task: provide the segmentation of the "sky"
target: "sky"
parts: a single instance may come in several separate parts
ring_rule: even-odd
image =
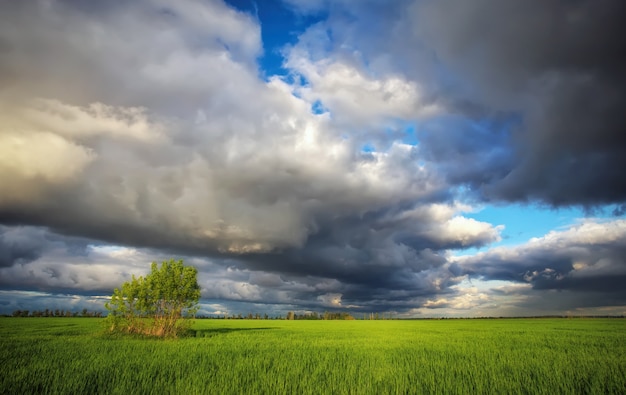
[[[439,0],[196,0],[162,1],[0,0],[0,315],[27,309],[101,310],[112,290],[135,275],[146,275],[151,263],[176,257],[198,268],[201,290],[200,315],[346,311],[359,315],[380,312],[400,318],[556,315],[626,315],[626,111],[626,42],[620,38],[626,7],[622,0]]]

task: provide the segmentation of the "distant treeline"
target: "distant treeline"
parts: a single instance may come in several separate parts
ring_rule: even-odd
[[[195,319],[234,319],[241,320],[245,319],[250,320],[351,320],[358,319],[349,313],[345,312],[329,312],[319,313],[315,312],[302,314],[298,314],[290,310],[285,316],[279,315],[269,316],[268,314],[252,313],[245,315],[240,314],[224,315],[196,315]],[[100,311],[88,311],[86,308],[79,312],[59,309],[46,309],[42,310],[14,310],[10,316],[17,317],[105,317],[104,313]],[[370,314],[364,314],[361,319],[391,319],[391,315],[385,315],[378,313],[372,313]]]
[[[623,315],[546,315],[513,317],[501,316],[467,317],[428,317],[406,318],[399,318],[390,313],[367,313],[359,314],[355,316],[346,312],[328,312],[320,313],[314,312],[310,313],[300,314],[290,311],[285,316],[281,315],[272,315],[256,313],[224,315],[196,315],[196,319],[263,320],[399,320],[472,320],[515,319],[530,319],[553,318],[571,319],[590,318],[611,318],[622,319],[626,317]],[[46,309],[42,310],[14,310],[11,315],[5,315],[3,316],[24,317],[94,317],[98,318],[105,317],[104,313],[100,311],[88,311],[86,308],[81,311],[74,311],[58,309]]]
[[[197,319],[212,319],[245,320],[325,320],[354,320],[355,318],[348,313],[344,312],[307,313],[303,314],[298,314],[290,310],[285,316],[281,315],[276,315],[270,316],[267,314],[254,313],[249,313],[245,315],[241,314],[209,315],[211,316],[199,315],[196,316]]]
[[[320,313],[312,312],[314,313],[297,314],[293,311],[287,312],[286,319],[289,320],[354,320],[355,318],[350,314],[346,312],[328,312]]]
[[[103,313],[99,311],[88,311],[86,308],[79,312],[75,311],[56,309],[46,309],[44,310],[17,310],[13,311],[12,316],[15,317],[96,317],[98,318],[103,317]]]
[[[270,316],[267,314],[254,313],[249,313],[246,315],[238,314],[212,315],[208,316],[200,315],[195,317],[199,319],[237,319],[258,320],[262,319],[266,320],[270,319],[271,320],[354,320],[358,319],[367,320],[386,320],[395,319],[391,313],[366,313],[355,316],[347,312],[329,312],[319,313],[315,312],[300,314],[290,311],[285,316],[279,315]]]

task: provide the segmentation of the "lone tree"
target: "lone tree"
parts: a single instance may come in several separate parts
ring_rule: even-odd
[[[144,277],[138,277],[132,276],[132,280],[124,283],[121,287],[115,289],[110,302],[105,304],[111,331],[144,334],[163,337],[175,337],[190,326],[190,322],[187,318],[195,315],[200,295],[200,288],[197,282],[197,268],[190,266],[185,266],[182,260],[171,260],[162,262],[160,267],[154,261],[151,266],[151,272]]]

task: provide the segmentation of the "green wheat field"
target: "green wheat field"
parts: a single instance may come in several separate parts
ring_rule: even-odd
[[[165,340],[114,336],[106,334],[102,318],[0,318],[0,394],[370,394],[626,394],[626,319],[534,319],[373,321],[196,320],[189,337]]]

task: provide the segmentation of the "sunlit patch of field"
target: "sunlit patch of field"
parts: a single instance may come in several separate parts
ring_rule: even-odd
[[[621,394],[626,393],[626,319],[510,319],[488,320],[378,321],[321,321],[197,320],[190,336],[174,340],[145,339],[105,335],[102,319],[82,318],[0,318],[0,394],[42,393],[163,394],[169,393],[184,394],[204,393],[333,394],[439,393],[446,394],[608,393]]]

